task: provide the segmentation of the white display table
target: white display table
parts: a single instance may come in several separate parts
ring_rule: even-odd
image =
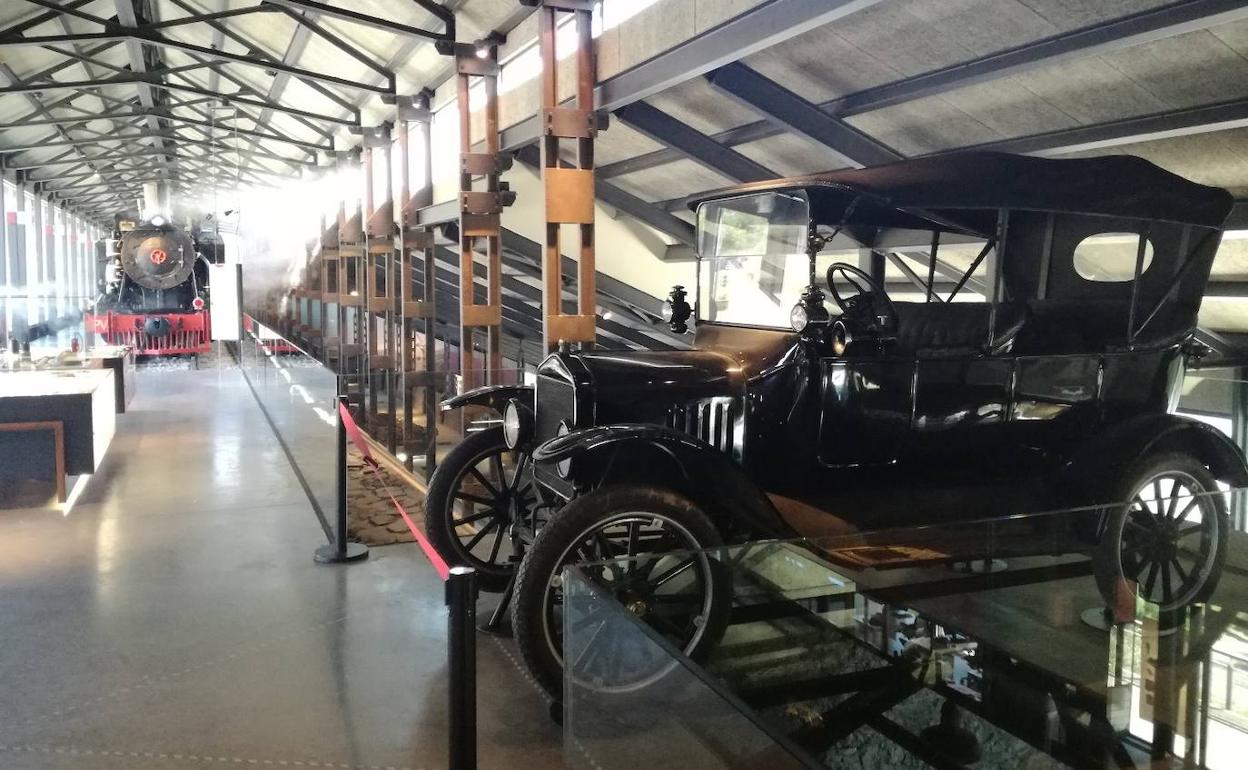
[[[63,427],[66,474],[73,475],[92,473],[97,469],[114,434],[116,421],[114,373],[112,369],[68,370],[0,372],[0,423],[17,423],[59,421]],[[49,438],[36,433],[0,432],[0,476],[20,475],[19,471],[51,465],[54,459],[52,452],[38,450]],[[41,473],[36,475],[50,478],[51,474]]]

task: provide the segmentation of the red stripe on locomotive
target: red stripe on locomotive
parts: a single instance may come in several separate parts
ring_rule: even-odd
[[[86,314],[86,328],[110,345],[124,345],[133,348],[137,355],[163,355],[204,353],[211,350],[211,333],[209,315],[206,311],[183,313],[151,313],[145,314],[109,312],[102,314]],[[143,330],[148,319],[163,319],[168,322],[169,332],[159,335],[149,335]]]

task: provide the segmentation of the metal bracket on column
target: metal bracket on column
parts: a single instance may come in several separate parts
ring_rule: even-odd
[[[496,371],[502,368],[501,344],[502,304],[501,282],[502,274],[501,211],[515,201],[515,195],[499,178],[509,167],[510,158],[500,158],[497,40],[487,39],[474,44],[459,43],[442,47],[455,56],[460,137],[459,247],[460,255],[460,368],[465,388],[492,383]],[[481,109],[484,119],[484,152],[473,152],[472,121],[469,93],[474,77],[480,80],[485,98]],[[473,332],[478,328],[484,329],[486,336],[485,377],[474,378]],[[486,300],[483,305],[475,300],[475,257],[479,245],[484,245],[485,257]]]
[[[542,174],[545,191],[546,242],[542,266],[543,280],[543,328],[545,349],[550,350],[564,343],[578,343],[583,347],[593,346],[596,335],[596,312],[594,154],[593,140],[603,122],[594,110],[593,91],[596,80],[592,35],[593,0],[521,0],[526,5],[538,7],[539,39],[543,65],[541,77],[542,154]],[[576,86],[574,107],[560,106],[556,46],[557,15],[561,12],[573,13],[576,47],[574,54]],[[563,302],[561,232],[563,225],[577,225],[579,237],[576,288],[576,306],[573,313],[564,313]],[[577,148],[575,168],[562,168],[560,156],[561,140],[575,140]]]

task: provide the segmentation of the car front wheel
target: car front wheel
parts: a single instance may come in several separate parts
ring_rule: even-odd
[[[507,447],[501,428],[490,428],[470,435],[450,451],[432,475],[426,500],[426,528],[431,543],[449,564],[474,567],[478,574],[478,584],[483,590],[496,592],[504,589],[514,569],[513,554],[521,550],[536,526],[537,497],[532,476],[532,463],[527,452],[512,450]]]
[[[1187,454],[1166,453],[1142,462],[1124,481],[1119,503],[1109,510],[1093,561],[1098,587],[1110,606],[1118,606],[1123,591],[1134,591],[1134,595],[1167,611],[1207,599],[1215,587],[1226,557],[1229,525],[1225,496],[1220,493],[1212,473],[1202,464]]]
[[[521,563],[517,577],[513,607],[513,626],[519,649],[532,675],[553,699],[562,699],[563,671],[564,567],[587,562],[585,569],[595,584],[686,654],[695,656],[711,648],[723,634],[729,610],[730,593],[721,564],[702,550],[722,545],[722,540],[711,519],[690,500],[665,488],[630,486],[605,487],[573,500],[543,527]],[[614,673],[608,677],[617,687],[628,678],[618,675],[619,658],[628,651],[612,650],[600,662]],[[635,672],[636,685],[659,672],[648,666],[648,670]]]

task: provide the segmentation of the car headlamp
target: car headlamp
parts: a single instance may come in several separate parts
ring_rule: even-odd
[[[532,412],[529,407],[515,398],[509,400],[504,410],[503,419],[503,431],[506,444],[510,449],[515,449],[528,443],[532,435],[532,430],[534,422]]]
[[[809,321],[808,315],[805,307],[799,303],[792,308],[790,316],[790,322],[793,330],[800,333],[804,331]]]
[[[569,478],[571,469],[571,458],[570,456],[556,463],[555,469],[557,473],[561,478],[565,479]],[[566,420],[560,423],[556,433],[556,437],[562,437],[568,435],[571,431],[571,427]]]
[[[692,313],[692,309],[686,300],[687,294],[683,286],[676,284],[672,289],[662,311],[662,316],[667,323],[670,330],[676,333],[685,333],[688,329],[687,322]]]
[[[790,320],[792,328],[798,333],[804,332],[811,324],[820,323],[826,323],[829,319],[829,314],[825,305],[825,294],[815,286],[811,285],[804,292],[798,304],[791,309]]]

